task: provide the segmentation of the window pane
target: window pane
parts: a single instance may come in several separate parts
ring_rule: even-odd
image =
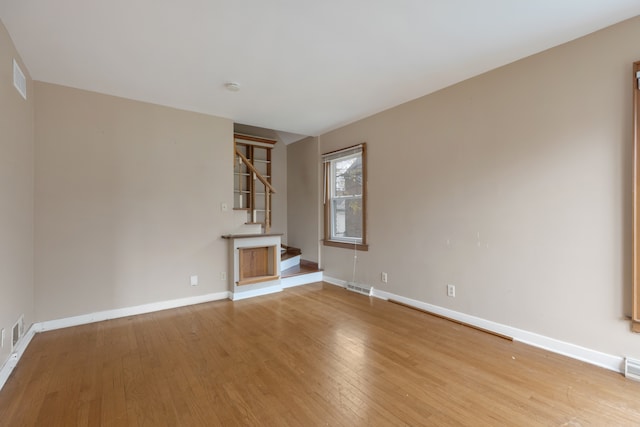
[[[362,195],[362,158],[359,154],[335,160],[332,165],[333,179],[333,186],[332,191],[334,197]]]
[[[345,212],[345,199],[333,199],[332,203],[333,207],[332,212],[333,210],[333,228],[332,237],[344,237],[346,229]]]
[[[332,238],[361,241],[362,237],[362,198],[358,197],[345,197],[332,199],[332,218],[333,227]]]

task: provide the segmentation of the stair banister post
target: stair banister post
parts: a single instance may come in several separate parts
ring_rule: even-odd
[[[270,206],[270,190],[267,188],[265,188],[265,233],[269,234],[270,230],[271,223]]]

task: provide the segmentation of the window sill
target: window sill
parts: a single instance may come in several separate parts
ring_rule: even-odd
[[[336,247],[348,249],[352,249],[353,250],[355,245],[355,249],[361,251],[368,251],[368,244],[357,244],[327,240],[323,240],[323,244],[326,246]]]

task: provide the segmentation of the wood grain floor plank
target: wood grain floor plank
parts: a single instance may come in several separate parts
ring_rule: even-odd
[[[286,290],[282,293],[241,301],[219,301],[42,333],[34,338],[0,395],[0,425],[15,426],[315,426],[485,426],[506,425],[533,426],[640,425],[640,384],[625,379],[622,375],[516,342],[509,341],[405,307],[353,293],[327,284],[313,284]]]

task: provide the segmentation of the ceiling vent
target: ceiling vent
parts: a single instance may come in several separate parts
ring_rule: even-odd
[[[27,94],[26,79],[24,74],[15,59],[13,61],[13,82],[15,87],[25,100],[27,99]]]

